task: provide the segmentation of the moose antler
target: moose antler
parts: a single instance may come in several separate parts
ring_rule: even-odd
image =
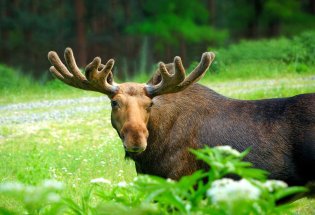
[[[82,89],[87,90],[95,91],[103,93],[109,96],[113,96],[118,90],[118,86],[114,83],[113,79],[112,70],[114,64],[114,60],[110,59],[105,65],[101,64],[101,60],[99,57],[95,57],[93,61],[86,66],[85,71],[85,77],[81,72],[77,66],[74,58],[73,53],[71,48],[66,48],[64,53],[64,57],[66,61],[67,66],[64,65],[56,52],[52,51],[48,52],[48,58],[52,65],[49,70],[59,79],[65,83],[71,86]]]
[[[197,82],[198,80],[202,78],[205,73],[214,59],[215,56],[213,52],[205,52],[202,56],[199,64],[191,73],[186,79],[185,76],[185,70],[182,63],[181,58],[177,56],[174,59],[174,63],[165,65],[162,61],[159,64],[159,68],[158,72],[160,73],[160,77],[161,81],[157,84],[153,83],[149,83],[145,88],[148,95],[152,98],[159,95],[170,93],[175,93],[183,90],[193,83]],[[173,74],[166,68],[172,66],[174,70]]]

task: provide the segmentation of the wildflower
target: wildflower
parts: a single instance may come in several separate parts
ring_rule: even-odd
[[[42,186],[45,188],[57,190],[62,190],[63,188],[63,183],[55,180],[46,180],[42,182]]]
[[[220,179],[222,180],[218,180],[214,181],[211,187],[207,192],[207,197],[208,195],[211,199],[212,203],[224,202],[233,201],[240,199],[254,200],[259,198],[260,194],[260,190],[249,182],[248,180],[244,179],[243,179],[239,181],[235,181],[231,179]]]
[[[94,183],[98,183],[111,184],[111,181],[107,180],[109,179],[100,178],[97,178],[93,179],[89,182]]]
[[[59,195],[55,193],[49,193],[47,196],[47,201],[51,203],[55,202],[59,202],[61,199],[60,195]]]
[[[264,186],[267,190],[268,189],[269,192],[273,192],[278,190],[281,189],[287,188],[288,186],[285,182],[278,180],[269,180],[262,184],[263,188]]]
[[[191,204],[187,203],[185,206],[186,211],[190,211],[192,207]]]
[[[215,148],[222,152],[223,153],[228,155],[232,155],[236,157],[239,157],[241,155],[240,152],[239,152],[231,147],[232,146],[225,145],[227,146],[216,146]]]
[[[128,184],[124,181],[120,182],[116,185],[119,187],[126,187],[127,185]]]
[[[24,190],[25,188],[25,187],[22,183],[16,182],[8,182],[0,184],[0,192],[19,192]]]
[[[174,180],[170,179],[172,178],[167,178],[166,181],[170,183],[175,183]]]

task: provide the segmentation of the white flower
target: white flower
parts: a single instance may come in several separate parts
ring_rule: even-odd
[[[192,207],[191,204],[187,203],[185,206],[186,211],[190,211]]]
[[[207,195],[211,198],[212,203],[224,202],[228,202],[236,200],[244,199],[253,200],[258,199],[260,195],[260,190],[245,179],[239,180],[241,181],[235,181],[231,179],[220,179],[222,180],[217,180],[213,182],[211,188],[207,191]]]
[[[53,202],[58,202],[62,199],[61,198],[58,194],[54,193],[49,193],[47,197],[47,201],[52,203]]]
[[[97,178],[93,179],[89,182],[94,183],[98,183],[111,184],[111,181],[107,180],[109,179],[100,178]]]
[[[128,184],[124,181],[120,182],[116,185],[119,187],[126,187],[127,185]]]
[[[62,190],[63,188],[63,183],[55,180],[46,180],[42,182],[42,186],[45,188],[53,189],[58,190]]]
[[[231,146],[226,145],[224,146],[217,146],[213,148],[215,148],[222,152],[223,153],[230,155],[232,155],[238,157],[241,155],[240,152],[239,152],[231,147]]]
[[[287,188],[288,186],[285,182],[278,180],[269,180],[262,184],[263,188],[264,186],[267,190],[268,189],[269,192],[273,192],[277,190]]]
[[[166,181],[170,183],[175,183],[174,180],[170,179],[172,178],[167,178]]]
[[[19,192],[24,190],[25,188],[24,184],[17,182],[7,182],[0,184],[0,192]]]

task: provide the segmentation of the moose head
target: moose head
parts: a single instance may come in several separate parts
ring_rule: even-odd
[[[64,55],[66,63],[66,65],[62,63],[56,52],[52,51],[48,53],[48,58],[53,66],[50,67],[50,71],[59,79],[70,86],[85,90],[96,91],[107,95],[111,101],[112,110],[111,115],[112,125],[117,131],[123,143],[125,150],[132,153],[141,153],[147,148],[147,141],[149,134],[147,127],[151,109],[154,105],[153,98],[160,95],[179,92],[184,90],[193,83],[197,82],[205,73],[215,57],[214,53],[210,52],[206,52],[202,55],[201,60],[197,67],[192,71],[188,77],[185,76],[185,71],[180,57],[175,57],[174,62],[169,64],[159,63],[158,69],[153,77],[147,84],[131,83],[124,83],[118,84],[114,82],[112,70],[114,63],[113,59],[108,60],[105,65],[101,63],[101,59],[97,57],[85,67],[85,75],[83,75],[77,66],[71,48],[66,48]]]

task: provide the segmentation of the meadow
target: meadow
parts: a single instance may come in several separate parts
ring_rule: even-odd
[[[0,183],[12,182],[16,181],[28,186],[41,186],[44,180],[51,179],[64,183],[58,194],[72,206],[72,211],[63,210],[62,213],[71,214],[93,214],[89,208],[97,205],[100,200],[99,195],[92,195],[91,190],[97,182],[108,184],[116,184],[132,183],[137,175],[132,161],[124,159],[124,150],[121,142],[110,122],[110,103],[108,98],[97,93],[82,91],[68,87],[55,80],[45,84],[34,83],[28,78],[17,75],[15,70],[2,66],[0,70],[3,74],[10,74],[9,78],[2,80],[0,103]],[[200,82],[214,90],[226,96],[239,99],[256,99],[293,96],[298,94],[315,92],[315,67],[293,64],[277,61],[249,61],[245,63],[241,60],[233,64],[221,66],[220,72],[217,68],[221,65],[215,65]],[[38,214],[54,214],[53,209],[49,212],[35,209],[42,200],[33,200],[42,196],[35,192],[35,187],[29,195],[25,189],[19,194],[22,196],[0,194],[0,214],[21,214],[28,210]],[[291,204],[292,208],[288,213],[299,214],[315,214],[315,200],[304,198]],[[112,192],[110,186],[102,186],[103,193]],[[142,75],[134,81],[144,81],[146,76]],[[114,214],[116,206],[114,204],[109,214]],[[151,214],[142,212],[132,211],[136,214]],[[31,206],[25,209],[25,205]]]

